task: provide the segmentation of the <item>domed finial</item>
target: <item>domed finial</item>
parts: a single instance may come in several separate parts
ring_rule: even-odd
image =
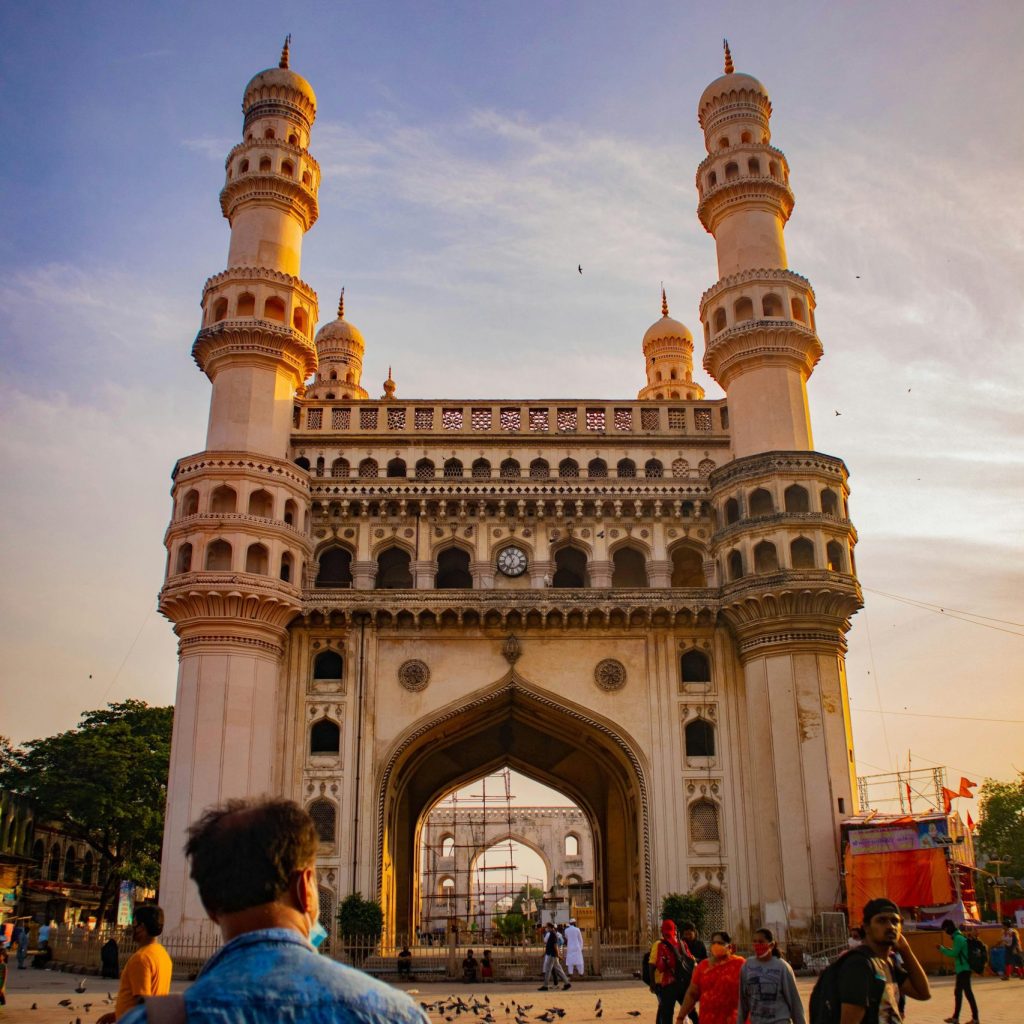
[[[662,313],[663,317],[667,317],[669,314],[669,308],[668,306],[666,293],[663,283],[661,288],[662,298]]]
[[[389,365],[387,380],[383,384],[385,394],[381,398],[385,400],[390,400],[394,399],[396,390],[396,383],[392,378],[392,369]]]
[[[345,290],[343,286],[340,293],[338,308],[338,319],[344,319],[344,298]]]
[[[725,74],[730,74],[734,73],[734,65],[729,45],[727,39],[723,39],[724,55],[724,68]]]
[[[279,68],[285,69],[289,69],[289,55],[291,35],[290,32],[285,39],[279,62]]]

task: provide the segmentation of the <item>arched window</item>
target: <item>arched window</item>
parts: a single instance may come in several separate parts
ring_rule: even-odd
[[[270,157],[264,156],[259,161],[259,172],[270,172],[272,169],[272,163]]]
[[[791,300],[792,314],[792,318],[797,321],[806,324],[807,320],[806,307],[801,299],[795,297]]]
[[[371,458],[366,458],[360,462],[358,472],[359,478],[375,478],[378,474],[378,466],[376,461]]]
[[[636,468],[635,463],[629,458],[620,460],[617,464],[617,476],[620,478],[636,478]]]
[[[530,479],[547,479],[550,474],[549,464],[546,460],[539,458],[534,460],[530,463],[529,472]]]
[[[378,555],[377,564],[376,589],[409,589],[413,587],[413,581],[410,568],[411,562],[410,555],[402,549],[397,547],[388,547]]]
[[[519,479],[521,474],[519,462],[514,459],[510,458],[502,461],[500,468],[500,478],[505,480],[514,479]]]
[[[306,333],[306,316],[304,310],[297,308],[293,312],[293,325],[296,330],[304,334]]]
[[[823,489],[820,496],[822,514],[834,517],[838,517],[838,500],[835,492],[830,489]]]
[[[81,872],[81,883],[84,885],[92,885],[94,860],[91,851],[87,851],[84,856]]]
[[[472,589],[473,581],[470,569],[470,555],[460,548],[452,547],[439,553],[437,561],[437,572],[435,578],[435,589]]]
[[[337,652],[330,650],[319,652],[315,658],[313,664],[313,679],[334,681],[342,679],[344,665],[342,656]]]
[[[718,141],[718,148],[723,149],[728,148],[729,144],[728,136],[721,136]]]
[[[739,175],[739,168],[737,163],[730,161],[725,167],[725,180],[730,181],[736,179]]]
[[[664,475],[664,470],[663,465],[660,460],[652,458],[645,463],[644,469],[646,478],[651,479],[661,479]]]
[[[321,843],[331,845],[335,844],[336,834],[337,812],[335,804],[326,798],[320,798],[312,802],[308,808],[308,812],[313,821]]]
[[[472,478],[478,480],[485,480],[490,479],[491,473],[491,467],[489,461],[483,458],[479,458],[472,463]]]
[[[455,848],[455,842],[454,837],[450,835],[445,835],[441,841],[441,856],[446,858],[454,856]]]
[[[290,133],[287,140],[290,145],[298,146],[298,136],[294,133]]]
[[[760,176],[761,172],[761,168],[759,160],[756,158],[750,158],[748,161],[748,173],[752,176]]]
[[[32,858],[35,862],[38,873],[41,876],[43,872],[45,853],[45,847],[41,839],[37,839],[33,844],[32,853]]]
[[[835,572],[846,572],[846,560],[844,556],[843,546],[837,541],[833,540],[828,542],[826,548],[828,567],[829,570]]]
[[[250,495],[248,505],[248,514],[251,515],[264,518],[272,518],[273,514],[273,498],[271,494],[265,490],[260,489],[254,492]]]
[[[198,514],[199,508],[199,494],[195,489],[191,489],[186,494],[183,500],[182,507],[182,516],[189,516]]]
[[[768,294],[763,297],[762,302],[762,312],[764,317],[773,317],[777,318],[783,316],[782,302],[779,296],[775,294]]]
[[[325,460],[323,456],[317,458],[316,464],[315,475],[319,477],[324,476],[325,466]]]
[[[708,173],[706,180],[706,187],[710,189],[717,185],[717,174],[713,171]]]
[[[61,863],[61,849],[59,844],[54,843],[51,848],[48,875],[49,880],[56,882],[59,878]]]
[[[759,488],[751,493],[748,504],[751,517],[767,516],[773,514],[774,510],[774,503],[770,492],[763,488]]]
[[[462,478],[464,470],[463,464],[458,458],[452,458],[445,461],[443,468],[443,476],[448,479],[457,478]]]
[[[744,296],[737,300],[734,306],[735,319],[737,323],[753,320],[754,314],[753,301],[748,297]]]
[[[285,582],[292,582],[294,569],[293,557],[290,552],[284,552],[281,557],[279,572],[279,578]]]
[[[563,460],[559,464],[559,468],[558,472],[559,478],[566,479],[574,479],[579,477],[579,465],[574,459],[568,458]]]
[[[730,581],[735,581],[741,579],[744,575],[744,571],[742,553],[738,550],[732,550],[728,556],[728,573]]]
[[[690,467],[688,460],[682,458],[678,458],[672,461],[672,474],[674,479],[685,479],[689,477]]]
[[[238,170],[239,174],[243,174],[249,172],[249,161],[246,159],[244,159],[240,162]]]
[[[193,550],[191,543],[185,543],[179,547],[176,565],[176,572],[180,574],[189,572],[191,571]]]
[[[696,718],[688,723],[685,728],[685,749],[687,757],[715,757],[715,727],[704,718]]]
[[[214,514],[233,514],[236,510],[237,495],[233,488],[226,486],[222,486],[217,488],[212,492],[210,502],[210,511]]]
[[[286,309],[284,301],[277,297],[269,297],[264,304],[264,318],[275,322],[286,323]]]
[[[224,540],[214,540],[206,549],[206,571],[230,571],[232,559],[232,546]]]
[[[268,550],[263,544],[252,544],[247,549],[246,556],[245,571],[248,573],[268,575],[269,555]]]
[[[581,588],[587,586],[587,557],[583,551],[574,547],[563,547],[555,553],[555,571],[552,583],[555,588]]]
[[[752,134],[748,131],[743,131],[741,134],[741,144],[749,144],[752,140]]]
[[[418,460],[415,466],[415,478],[418,480],[432,480],[435,474],[435,468],[434,463],[429,459],[423,458]]]
[[[815,554],[813,542],[806,538],[797,538],[790,544],[791,562],[793,569],[815,569]]]
[[[736,498],[730,498],[726,500],[724,507],[724,513],[726,524],[731,524],[739,521],[740,515],[739,504]]]
[[[564,847],[564,854],[568,857],[579,857],[579,837],[571,833],[565,836]]]
[[[309,737],[309,754],[314,755],[323,755],[338,754],[340,750],[340,728],[338,724],[328,719],[320,719],[311,725]]]
[[[228,308],[228,302],[225,297],[221,297],[216,302],[213,309],[212,320],[215,322],[226,319]]]
[[[294,177],[294,164],[290,161],[282,161],[281,170],[281,175],[288,177]]]
[[[298,507],[296,502],[292,499],[288,499],[285,504],[284,521],[286,524],[294,526],[297,525],[297,517]]]
[[[713,315],[713,328],[716,333],[725,329],[727,325],[727,317],[724,309],[718,308]]]
[[[348,550],[338,547],[333,547],[327,549],[320,554],[318,562],[319,568],[315,587],[322,588],[333,588],[350,587],[352,583],[351,567],[352,555]]]
[[[681,680],[685,683],[711,683],[710,662],[708,656],[704,653],[695,649],[684,652],[680,659]]]
[[[76,858],[74,849],[69,847],[66,852],[64,860],[63,879],[69,882],[76,880]]]
[[[718,843],[720,839],[718,807],[711,801],[707,799],[699,799],[692,804],[689,809],[689,829],[691,840],[695,843]]]
[[[636,549],[629,547],[623,547],[614,552],[613,557],[612,587],[641,588],[648,585],[646,563],[643,553]]]
[[[785,509],[787,513],[792,513],[796,514],[807,513],[810,511],[809,502],[809,496],[807,490],[798,484],[794,484],[785,489],[784,494]]]
[[[345,478],[349,477],[350,467],[349,463],[344,457],[339,457],[332,462],[331,471],[331,477]]]
[[[770,541],[760,541],[754,548],[754,573],[765,573],[777,571],[779,567],[776,546]]]
[[[255,312],[255,297],[250,293],[242,293],[238,298],[236,306],[236,315],[240,317],[254,316]]]
[[[704,587],[706,583],[701,553],[695,549],[687,546],[681,546],[674,549],[672,553],[672,568],[671,587]]]
[[[588,463],[588,477],[592,479],[600,479],[607,478],[608,474],[607,462],[600,458],[595,458]]]
[[[779,172],[779,165],[774,161],[769,161],[769,173],[771,177],[777,179],[780,177]]]
[[[275,132],[272,127],[268,127],[264,133],[264,139],[271,140],[275,139]]]
[[[387,462],[386,473],[387,478],[405,478],[407,474],[406,464],[404,460],[396,457]]]
[[[311,465],[308,459],[303,456],[299,456],[294,460],[294,464],[299,467],[307,471],[309,471]]]

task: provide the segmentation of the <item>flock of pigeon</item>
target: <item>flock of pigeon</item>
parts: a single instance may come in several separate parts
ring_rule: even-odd
[[[112,1005],[115,1000],[114,995],[108,992],[105,998],[82,1002],[81,1007],[76,1007],[73,1000],[69,998],[58,1001],[57,1005],[72,1011],[80,1009],[88,1015],[93,1005],[106,1006]],[[87,991],[86,981],[82,977],[74,991],[80,995]],[[81,1017],[76,1017],[72,1020],[69,1020],[68,1024],[83,1024]],[[32,1002],[30,1009],[35,1011],[39,1009],[38,1003]]]
[[[534,1016],[530,1015],[537,1005],[520,1003],[513,999],[508,1001],[498,1000],[493,1005],[489,996],[484,995],[482,1002],[474,996],[466,1000],[460,996],[451,995],[432,1003],[420,1002],[421,1008],[428,1014],[435,1015],[447,1022],[454,1022],[464,1013],[472,1014],[474,1018],[482,1024],[529,1024],[535,1021],[553,1024],[566,1016],[566,1008],[553,1006],[544,1008]],[[605,1012],[600,997],[594,1007],[594,1017],[601,1020]],[[625,1011],[630,1018],[640,1016],[640,1010]]]

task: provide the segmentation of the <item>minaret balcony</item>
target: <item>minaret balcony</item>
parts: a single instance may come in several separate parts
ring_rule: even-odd
[[[203,327],[214,325],[219,321],[260,317],[283,324],[290,324],[300,333],[312,339],[318,316],[318,298],[312,288],[298,277],[271,268],[244,266],[233,266],[207,280],[202,291]]]
[[[240,210],[249,205],[271,206],[297,218],[303,231],[308,231],[318,218],[318,204],[316,192],[312,185],[290,177],[278,170],[268,169],[247,172],[227,182],[220,194],[220,206],[223,214],[230,222]]]
[[[251,361],[256,360],[289,366],[297,377],[297,387],[314,374],[318,366],[315,346],[309,337],[281,323],[253,317],[220,321],[198,332],[192,350],[193,357],[200,369],[212,378],[225,360],[240,358]]]
[[[706,343],[703,366],[723,388],[727,388],[729,381],[748,369],[766,366],[783,366],[794,370],[808,378],[824,352],[817,334],[805,325],[792,320],[770,319],[752,319],[723,330]]]
[[[698,202],[697,213],[702,224],[709,233],[715,234],[722,221],[732,214],[751,209],[760,209],[779,216],[783,223],[787,222],[795,204],[795,197],[787,183],[761,173],[757,176],[743,175],[720,182],[704,191]]]
[[[830,534],[841,533],[853,543],[857,542],[858,536],[852,521],[847,518],[840,518],[826,513],[816,512],[797,513],[781,511],[768,515],[747,517],[723,526],[713,534],[710,542],[713,546],[728,545],[735,542],[738,538],[751,536],[760,533],[773,533],[781,530],[801,532],[810,529],[826,531]]]

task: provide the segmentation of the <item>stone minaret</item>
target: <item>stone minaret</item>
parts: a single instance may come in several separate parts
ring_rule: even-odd
[[[750,863],[756,864],[750,911],[771,927],[806,926],[816,912],[830,910],[840,900],[839,821],[855,811],[853,757],[844,659],[849,618],[862,603],[853,565],[854,530],[847,513],[847,472],[842,460],[813,451],[805,384],[822,352],[814,324],[814,295],[807,280],[788,270],[783,231],[794,205],[786,157],[770,144],[771,103],[763,85],[750,75],[736,73],[726,44],[725,73],[705,89],[697,110],[709,154],[697,171],[698,215],[717,243],[719,281],[702,296],[701,315],[705,339],[704,366],[726,391],[734,459],[709,477],[717,521],[712,545],[722,581],[722,617],[735,637],[742,670],[740,697],[746,708],[745,768],[751,801]]]
[[[822,353],[814,323],[814,295],[808,281],[788,269],[783,230],[795,204],[785,155],[770,144],[771,103],[763,85],[751,76],[735,72],[727,45],[725,74],[708,86],[699,101],[698,116],[709,154],[697,170],[698,215],[705,228],[716,238],[719,279],[702,297],[700,312],[706,347],[704,366],[728,394],[733,450],[737,458],[765,450],[807,450],[813,447],[806,395],[806,382]]]
[[[160,895],[170,931],[194,931],[205,918],[181,852],[187,826],[207,806],[227,798],[279,791],[278,718],[281,706],[279,691],[286,627],[301,609],[301,581],[311,550],[308,538],[309,476],[287,459],[295,399],[318,366],[312,331],[318,318],[316,293],[299,278],[302,237],[316,220],[319,167],[306,149],[317,103],[311,85],[290,69],[287,40],[278,67],[258,73],[245,88],[243,139],[228,155],[220,208],[232,227],[227,269],[211,278],[204,287],[202,324],[191,352],[213,384],[206,450],[178,461],[173,476],[174,515],[165,539],[168,551],[167,574],[159,605],[179,636],[179,669]]]
[[[647,385],[640,390],[637,397],[642,400],[651,399],[699,400],[705,396],[701,385],[693,381],[693,336],[686,326],[670,317],[666,293],[662,287],[662,317],[645,332],[642,345],[645,358]]]

